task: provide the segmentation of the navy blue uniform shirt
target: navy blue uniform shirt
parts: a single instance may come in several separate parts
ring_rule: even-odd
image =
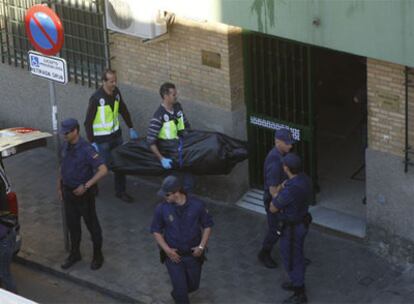
[[[277,196],[272,200],[272,204],[282,212],[279,212],[280,219],[290,221],[301,221],[308,211],[308,206],[312,196],[312,186],[310,178],[304,173],[300,173],[291,179],[287,180],[284,186]]]
[[[189,195],[185,204],[181,206],[174,203],[163,202],[158,205],[155,211],[152,223],[150,229],[151,233],[157,232],[163,235],[166,242],[171,248],[175,248],[181,251],[186,252],[190,251],[192,247],[198,246],[200,243],[203,229],[214,226],[212,218],[205,206],[203,202]]]
[[[103,160],[92,146],[92,145],[80,137],[76,144],[72,145],[67,142],[65,142],[62,149],[61,174],[63,185],[70,188],[75,188],[91,179],[94,175],[97,168],[105,162]]]
[[[269,191],[269,186],[276,186],[280,184],[287,179],[287,176],[283,170],[282,159],[282,155],[275,146],[267,155],[264,164],[264,190]]]

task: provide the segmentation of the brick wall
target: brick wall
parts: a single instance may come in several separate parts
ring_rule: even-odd
[[[137,38],[117,33],[110,35],[111,45],[111,55],[115,57],[112,61],[112,67],[118,71],[118,78],[121,83],[138,86],[154,91],[158,91],[160,84],[166,81],[174,82],[177,86],[180,96],[185,99],[200,101],[229,110],[234,107],[233,102],[238,103],[243,101],[243,73],[241,38],[241,30],[224,24],[192,21],[181,18],[176,18],[174,23],[170,28],[168,39],[154,43],[144,44]],[[202,64],[202,50],[220,54],[220,68],[216,68]]]
[[[403,157],[405,146],[405,81],[404,66],[378,60],[371,59],[367,59],[367,77],[368,99],[368,144],[371,149],[389,153]]]

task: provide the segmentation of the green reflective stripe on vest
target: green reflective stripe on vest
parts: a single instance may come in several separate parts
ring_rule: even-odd
[[[95,118],[93,122],[93,132],[94,136],[110,135],[115,132],[119,129],[119,121],[118,117],[119,105],[119,101],[115,99],[114,108],[113,112],[109,105],[97,106],[97,112]]]
[[[181,131],[185,129],[184,118],[183,114],[179,119],[178,117],[177,130],[177,131]]]
[[[119,110],[119,104],[120,104],[119,100],[115,100],[114,107],[113,115],[114,127],[114,131],[117,131],[119,128],[119,114],[118,116]]]
[[[164,122],[160,131],[157,138],[165,140],[176,139],[178,138],[177,131],[177,127],[174,121],[173,120],[165,122]]]

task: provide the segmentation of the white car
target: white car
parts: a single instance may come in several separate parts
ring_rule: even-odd
[[[51,134],[30,128],[17,127],[19,128],[0,129],[0,161],[5,158],[10,157],[18,153],[38,147],[46,146],[46,138],[51,136]],[[7,177],[5,168],[0,163],[0,178],[3,180],[6,187],[7,198],[9,210],[15,217],[11,218],[10,222],[11,222],[16,233],[16,237],[15,254],[17,254],[21,247],[21,243],[20,226],[18,220],[18,202],[16,193],[12,191],[11,183]]]
[[[24,298],[23,297],[7,291],[3,289],[0,288],[0,303],[5,304],[37,304],[37,302],[34,302],[28,299]]]

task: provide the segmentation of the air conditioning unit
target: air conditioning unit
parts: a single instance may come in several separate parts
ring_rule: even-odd
[[[163,16],[161,16],[161,11],[155,7],[154,1],[148,0],[105,0],[106,20],[107,28],[114,31],[146,39],[152,39],[167,32],[167,22]]]

